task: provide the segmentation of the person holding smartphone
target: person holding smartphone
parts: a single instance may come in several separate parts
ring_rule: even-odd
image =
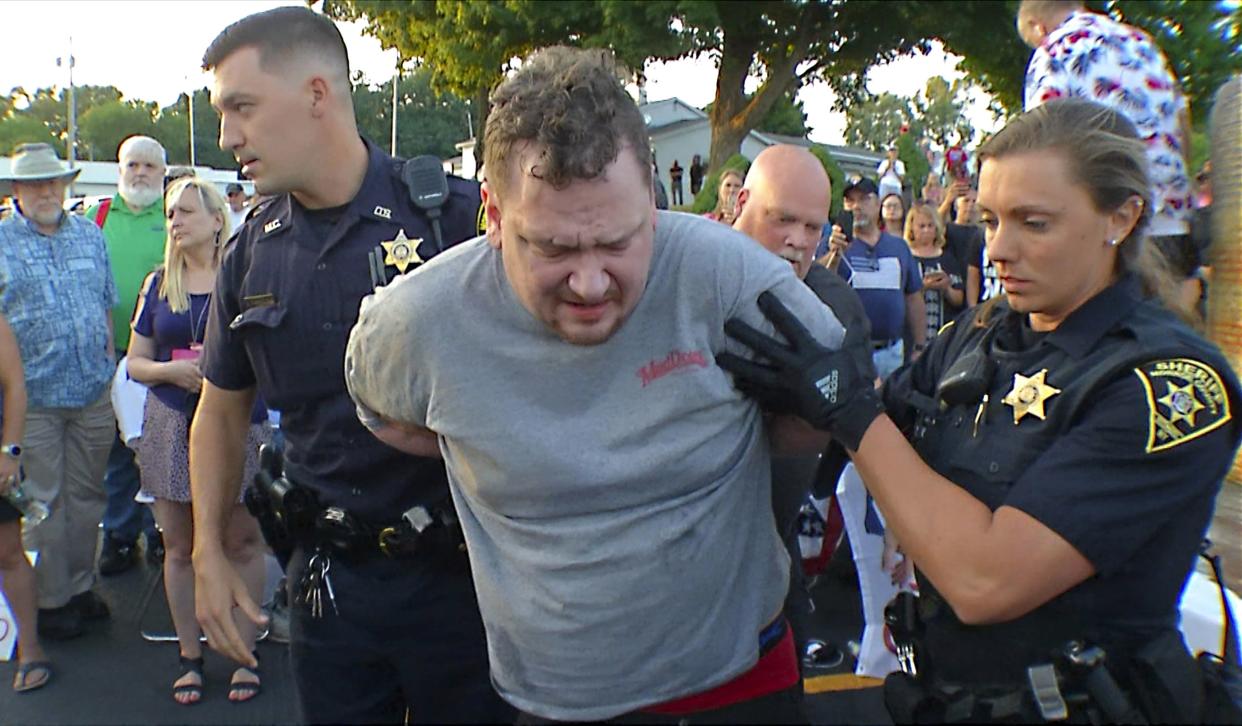
[[[190,176],[171,183],[165,198],[167,236],[163,265],[145,278],[131,325],[128,368],[133,379],[151,387],[144,410],[142,435],[135,445],[141,477],[141,491],[153,497],[156,519],[165,535],[164,586],[180,649],[180,666],[171,690],[174,700],[185,706],[201,701],[203,683],[201,633],[194,611],[194,572],[191,561],[192,525],[188,454],[188,426],[196,408],[203,381],[199,360],[223,244],[231,230],[228,204],[210,181]],[[229,554],[255,597],[263,590],[265,571],[258,523],[237,503],[230,515],[228,529]],[[243,482],[250,482],[257,469],[257,449],[270,438],[263,401],[257,401],[252,411]],[[228,698],[238,703],[256,696],[261,688],[256,669],[240,667],[233,674]],[[238,618],[252,651],[256,628],[246,617]]]
[[[2,445],[0,456],[0,588],[17,624],[18,664],[12,687],[17,692],[31,691],[47,685],[52,676],[52,667],[40,643],[37,631],[36,587],[34,570],[26,556],[22,538],[22,513],[5,499],[11,488],[20,485],[22,479],[20,442],[24,434],[27,400],[22,362],[17,340],[6,318],[0,313],[0,396],[2,400]]]
[[[966,306],[965,283],[965,263],[953,250],[946,246],[945,230],[937,212],[931,205],[915,204],[906,217],[904,228],[904,237],[918,265],[923,282],[923,295],[926,325],[926,340],[930,341],[945,324],[952,320]]]

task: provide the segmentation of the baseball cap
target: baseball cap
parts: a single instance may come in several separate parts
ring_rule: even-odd
[[[226,188],[226,194],[240,193],[244,193],[244,189],[240,184],[236,183],[229,183]]]
[[[878,196],[879,190],[875,182],[865,177],[862,177],[846,186],[843,192],[843,196],[848,196],[853,190],[858,190],[866,194],[874,194]]]

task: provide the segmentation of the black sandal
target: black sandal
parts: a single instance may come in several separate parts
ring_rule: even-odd
[[[233,675],[234,679],[239,671],[246,671],[255,676],[258,680],[251,682],[247,681],[237,682],[231,680],[228,697],[230,702],[236,704],[245,703],[254,698],[262,692],[261,670],[257,663],[259,659],[259,654],[255,650],[253,654],[256,661],[256,667],[242,666],[235,670]]]
[[[174,685],[172,691],[174,699],[179,705],[193,705],[201,702],[203,695],[203,670],[204,660],[202,656],[193,659],[183,656],[179,656],[179,662],[183,672],[178,681],[191,673],[197,674],[200,683],[191,684]],[[198,697],[187,701],[177,700],[177,696],[183,694],[194,694]]]

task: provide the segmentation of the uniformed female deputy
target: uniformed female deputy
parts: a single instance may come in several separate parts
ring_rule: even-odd
[[[1051,102],[1019,117],[981,148],[979,196],[987,244],[1008,296],[966,314],[937,338],[921,358],[889,379],[880,402],[839,353],[819,348],[773,299],[759,302],[790,342],[786,345],[730,322],[728,331],[760,353],[760,365],[724,356],[740,387],[771,408],[795,411],[853,451],[857,469],[917,568],[921,597],[909,613],[892,612],[899,641],[908,629],[918,676],[895,675],[886,684],[886,700],[897,721],[1035,720],[1053,718],[1123,720],[1142,716],[1149,720],[1195,720],[1201,697],[1197,671],[1177,630],[1179,599],[1239,439],[1239,384],[1219,350],[1198,336],[1167,306],[1172,288],[1144,240],[1150,196],[1144,149],[1129,121],[1092,101]]]

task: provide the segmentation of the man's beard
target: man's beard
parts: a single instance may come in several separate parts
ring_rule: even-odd
[[[158,188],[143,184],[131,185],[121,179],[118,185],[118,192],[124,200],[131,208],[144,209],[159,200],[162,195]]]
[[[59,224],[64,213],[62,209],[58,206],[52,205],[46,205],[46,210],[41,210],[37,207],[28,212],[24,208],[22,211],[24,216],[33,221],[38,225],[49,227],[53,227]]]

